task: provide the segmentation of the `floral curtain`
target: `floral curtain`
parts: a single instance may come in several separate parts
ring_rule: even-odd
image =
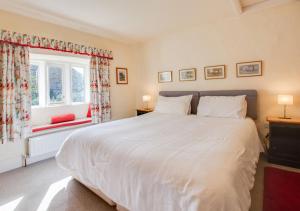
[[[22,139],[26,134],[26,129],[28,129],[31,115],[31,100],[30,85],[29,56],[29,52],[28,47],[14,45],[12,44],[4,43],[0,41],[0,122],[0,140],[3,144],[9,141],[16,141]]]
[[[103,58],[92,56],[90,62],[90,77],[91,99],[91,107],[92,119],[93,123],[99,123],[108,121],[111,119],[111,115],[110,92],[110,87],[109,68],[110,66],[109,59],[105,58]]]
[[[31,35],[23,34],[15,32],[11,32],[6,30],[0,30],[0,41],[13,44],[16,44],[29,47],[32,48],[38,48],[51,50],[71,53],[92,56],[100,57],[102,58],[113,59],[111,51],[86,46],[64,41]]]

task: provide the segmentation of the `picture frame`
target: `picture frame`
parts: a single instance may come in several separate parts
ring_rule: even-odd
[[[173,78],[172,71],[161,71],[163,72],[158,72],[158,82],[161,83],[165,83],[172,82],[173,80]]]
[[[225,79],[226,77],[226,66],[224,65],[217,65],[213,66],[208,66],[204,67],[204,72],[205,80],[220,79]]]
[[[183,69],[179,70],[179,81],[195,81],[196,79],[196,68],[190,68],[188,69]]]
[[[116,83],[119,84],[128,84],[128,70],[127,68],[123,68],[117,67],[116,70]]]
[[[236,76],[239,77],[249,77],[262,76],[262,61],[252,61],[250,62],[245,62],[237,63],[236,66]]]

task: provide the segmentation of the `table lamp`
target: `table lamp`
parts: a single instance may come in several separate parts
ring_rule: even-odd
[[[144,109],[149,110],[149,105],[148,105],[151,99],[151,96],[149,95],[143,95],[142,99],[144,104],[146,104],[146,108]]]
[[[281,117],[279,118],[286,119],[291,119],[287,117],[286,116],[286,109],[287,105],[293,105],[293,96],[291,95],[278,95],[277,97],[277,101],[279,105],[283,105],[284,107],[284,113],[283,117]]]

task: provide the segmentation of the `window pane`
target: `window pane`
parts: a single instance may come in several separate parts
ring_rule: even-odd
[[[61,67],[57,66],[49,66],[48,74],[49,88],[49,93],[50,103],[59,103],[63,102],[63,71]]]
[[[38,79],[39,75],[38,71],[39,67],[38,65],[33,64],[31,65],[30,66],[30,70],[31,78],[30,76],[31,91],[32,101],[32,105],[35,106],[39,105],[39,98],[38,83]]]
[[[72,76],[72,94],[71,92],[72,98],[72,102],[84,102],[85,100],[85,87],[84,72],[84,68],[78,67],[72,67],[71,78]]]

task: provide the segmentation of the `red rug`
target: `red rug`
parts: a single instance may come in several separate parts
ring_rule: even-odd
[[[277,168],[269,167],[264,168],[264,196],[263,211],[300,211],[300,173],[282,170]]]

